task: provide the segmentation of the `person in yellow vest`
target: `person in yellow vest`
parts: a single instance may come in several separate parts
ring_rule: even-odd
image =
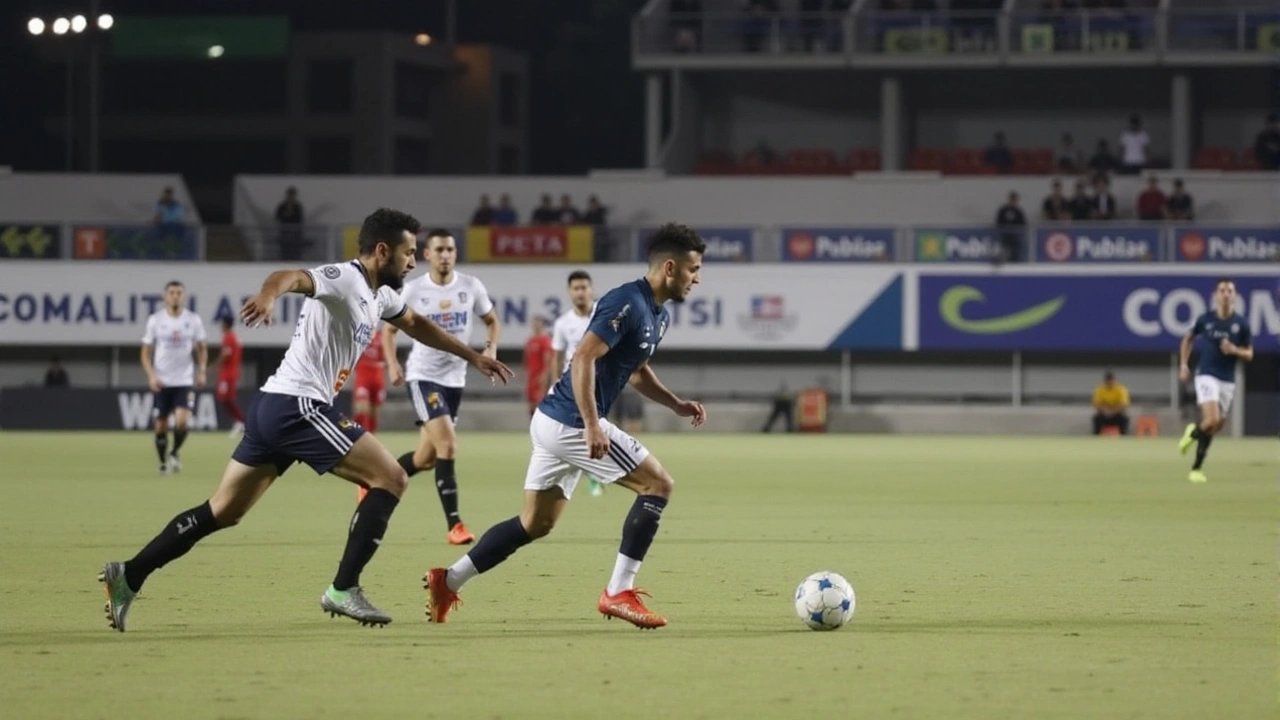
[[[1099,435],[1106,426],[1117,427],[1122,435],[1128,433],[1129,419],[1127,413],[1130,402],[1129,392],[1125,386],[1117,382],[1113,372],[1107,371],[1104,375],[1103,383],[1096,388],[1093,394],[1092,402],[1095,412],[1093,419],[1093,435]]]

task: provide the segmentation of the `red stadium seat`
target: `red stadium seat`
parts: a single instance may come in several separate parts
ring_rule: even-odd
[[[908,169],[918,171],[944,171],[947,166],[947,157],[944,151],[937,149],[920,148],[913,151],[909,160]]]
[[[1196,151],[1194,162],[1195,169],[1218,170],[1231,170],[1236,164],[1236,154],[1233,149],[1221,147],[1203,147]]]
[[[848,169],[853,172],[872,172],[881,170],[881,157],[879,151],[874,149],[857,148],[849,151],[846,157],[846,162]]]
[[[1037,149],[1018,149],[1014,151],[1014,162],[1013,173],[1021,175],[1042,175],[1053,174],[1053,151],[1049,149],[1039,148]]]
[[[952,174],[965,175],[989,174],[982,160],[983,154],[981,150],[970,148],[962,148],[952,151],[947,171]],[[993,167],[989,173],[994,173]]]
[[[1234,170],[1256,172],[1260,170],[1253,147],[1248,147],[1241,151],[1236,160],[1232,168]]]

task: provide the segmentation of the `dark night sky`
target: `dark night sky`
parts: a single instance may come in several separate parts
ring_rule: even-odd
[[[496,44],[524,52],[531,61],[531,170],[536,173],[581,173],[593,168],[640,166],[643,152],[643,94],[641,77],[630,70],[629,20],[645,0],[458,0],[458,41]],[[0,164],[13,164],[17,170],[58,169],[62,157],[56,149],[40,143],[42,119],[61,108],[59,92],[49,92],[47,74],[29,70],[36,61],[25,20],[33,15],[88,13],[89,0],[0,0],[0,85],[4,90],[4,110],[0,115]],[[184,15],[289,14],[295,29],[374,29],[444,34],[446,2],[431,0],[100,0],[102,11],[121,17],[129,14]]]

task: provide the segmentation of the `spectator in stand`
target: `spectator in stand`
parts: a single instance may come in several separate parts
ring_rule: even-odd
[[[489,226],[495,224],[495,211],[491,204],[489,196],[485,194],[480,197],[478,208],[474,211],[469,225],[476,226]]]
[[[563,225],[574,225],[579,224],[581,217],[580,213],[573,204],[571,197],[567,194],[562,194],[561,198],[560,205],[557,211],[557,223]]]
[[[1118,167],[1118,162],[1115,156],[1111,152],[1108,141],[1104,139],[1100,139],[1097,144],[1097,148],[1094,155],[1090,159],[1088,165],[1089,171],[1094,175],[1095,179],[1101,177],[1105,178],[1107,175]]]
[[[61,363],[59,355],[52,355],[45,375],[44,382],[44,388],[65,388],[69,386],[69,377]]]
[[[277,224],[279,252],[281,260],[293,261],[302,259],[304,253],[305,243],[303,232],[304,210],[298,198],[298,193],[296,187],[288,187],[285,197],[278,205],[275,212],[275,217]]]
[[[678,52],[695,52],[700,48],[702,32],[702,14],[703,10],[701,0],[670,0],[668,7],[669,24],[672,32],[673,47]]]
[[[1268,171],[1280,170],[1280,114],[1272,113],[1267,117],[1267,127],[1259,133],[1256,139],[1254,148],[1255,158],[1260,169]]]
[[[611,235],[607,226],[607,209],[603,206],[595,195],[590,195],[588,201],[587,208],[580,222],[593,227],[593,242],[595,257],[598,261],[611,261],[615,259]]]
[[[1026,218],[1019,204],[1019,196],[1017,192],[1010,192],[1007,201],[997,212],[996,223],[999,233],[1001,248],[993,262],[999,264],[1004,261],[1015,262],[1020,261],[1020,252],[1026,225]]]
[[[1137,198],[1137,215],[1140,220],[1149,221],[1157,221],[1164,220],[1167,216],[1166,202],[1167,198],[1159,186],[1158,178],[1154,175],[1149,178],[1147,189]]]
[[[1082,172],[1084,165],[1083,155],[1074,144],[1073,136],[1069,133],[1064,133],[1061,138],[1060,144],[1056,154],[1056,166],[1060,172],[1072,174]]]
[[[754,149],[754,159],[761,167],[770,167],[779,164],[779,158],[777,153],[768,142],[766,139],[762,138]]]
[[[1095,389],[1092,400],[1095,411],[1093,418],[1093,435],[1100,435],[1104,427],[1116,427],[1121,435],[1128,434],[1129,421],[1127,413],[1130,403],[1129,393],[1126,387],[1116,381],[1114,373],[1108,370],[1104,375],[1103,383]]]
[[[745,51],[753,53],[761,52],[765,47],[766,43],[772,32],[772,27],[780,9],[778,0],[748,0],[746,7],[746,17],[743,27],[743,36]]]
[[[1014,155],[1007,145],[1005,134],[997,131],[994,136],[994,144],[986,149],[983,155],[983,164],[994,168],[1002,174],[1010,172],[1014,164]]]
[[[1141,117],[1135,114],[1130,117],[1129,129],[1120,135],[1120,145],[1122,153],[1122,163],[1120,173],[1128,175],[1136,175],[1141,173],[1147,164],[1148,160],[1148,147],[1150,143],[1149,135],[1142,127]]]
[[[182,226],[185,221],[185,208],[176,198],[173,187],[166,187],[156,205],[153,221],[156,225],[165,226]]]
[[[1077,180],[1075,187],[1073,196],[1069,199],[1069,208],[1071,215],[1071,219],[1075,221],[1086,221],[1091,219],[1093,215],[1094,202],[1092,197],[1090,197],[1086,191],[1086,186],[1084,180]]]
[[[1115,197],[1110,191],[1109,181],[1105,179],[1098,179],[1095,184],[1096,190],[1093,200],[1093,219],[1100,221],[1109,221],[1116,219],[1118,205]]]
[[[1059,222],[1072,220],[1073,215],[1071,201],[1066,198],[1062,191],[1062,185],[1060,180],[1053,180],[1051,187],[1051,193],[1043,200],[1041,216],[1043,220],[1049,222]]]
[[[531,220],[531,225],[553,225],[558,224],[560,215],[559,211],[553,204],[551,195],[547,194],[542,194],[541,203],[532,213]]]
[[[1185,190],[1184,183],[1180,177],[1174,180],[1172,193],[1168,197],[1166,203],[1167,218],[1174,221],[1194,221],[1194,205],[1193,198]]]
[[[581,222],[585,224],[591,225],[599,228],[607,225],[607,209],[600,202],[597,196],[591,195],[588,200],[587,210],[582,217]]]
[[[495,210],[493,216],[493,224],[500,226],[513,226],[518,224],[518,215],[512,205],[509,194],[504,193],[500,196],[498,206]]]

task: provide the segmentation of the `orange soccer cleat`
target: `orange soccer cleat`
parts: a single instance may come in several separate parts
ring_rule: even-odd
[[[463,523],[459,522],[449,530],[447,537],[449,543],[453,545],[468,545],[474,542],[475,538],[473,534],[468,531]]]
[[[648,593],[640,589],[626,590],[614,595],[609,595],[606,588],[601,594],[598,603],[598,610],[608,619],[615,617],[625,620],[642,629],[653,629],[667,625],[667,620],[649,610],[639,596],[643,595],[649,597]]]
[[[448,613],[455,607],[459,606],[461,602],[456,592],[452,591],[447,584],[447,570],[443,568],[435,568],[428,571],[424,578],[424,587],[427,591],[426,614],[430,622],[437,623],[445,623]]]

